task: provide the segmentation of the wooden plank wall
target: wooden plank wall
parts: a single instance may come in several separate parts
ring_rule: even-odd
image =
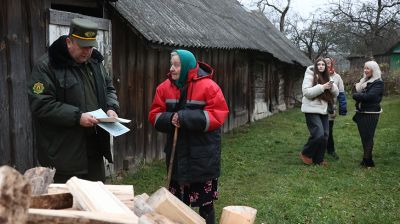
[[[26,82],[31,70],[32,65],[37,58],[45,51],[45,17],[43,8],[48,5],[48,1],[44,0],[31,1],[13,0],[3,0],[0,9],[0,115],[0,154],[0,164],[6,164],[14,166],[22,172],[32,167],[34,162],[32,120],[28,104]]]

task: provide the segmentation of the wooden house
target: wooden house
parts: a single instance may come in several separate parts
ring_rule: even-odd
[[[72,17],[86,17],[98,23],[101,30],[99,37],[100,50],[106,57],[106,64],[117,88],[121,109],[120,116],[132,120],[129,127],[132,131],[113,140],[115,169],[131,169],[140,163],[163,158],[164,135],[156,131],[146,119],[156,86],[164,80],[169,69],[170,52],[174,49],[181,48],[192,50],[198,59],[211,65],[216,71],[215,81],[220,85],[229,106],[230,113],[224,126],[225,132],[250,122],[263,118],[292,106],[301,93],[301,83],[306,65],[312,64],[307,57],[301,52],[262,15],[247,11],[235,0],[173,0],[169,1],[149,0],[120,0],[116,1],[74,0],[67,1],[57,0],[37,0],[33,1],[13,0],[2,0],[3,6],[0,10],[0,103],[2,115],[0,119],[0,160],[1,164],[15,165],[21,171],[36,165],[33,146],[34,132],[26,94],[26,82],[34,62],[46,49],[55,37],[67,32],[68,22]]]

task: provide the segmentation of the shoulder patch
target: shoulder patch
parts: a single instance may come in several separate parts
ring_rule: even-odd
[[[43,93],[44,89],[44,85],[40,82],[36,82],[33,86],[32,88],[34,93],[36,94],[40,94]]]

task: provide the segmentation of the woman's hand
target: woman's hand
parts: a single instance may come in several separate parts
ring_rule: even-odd
[[[171,121],[174,126],[179,128],[180,126],[179,120],[178,113],[174,113],[174,114]]]
[[[331,89],[333,85],[333,82],[329,82],[331,81],[327,82],[324,84],[323,83],[323,87],[326,91],[326,89]]]

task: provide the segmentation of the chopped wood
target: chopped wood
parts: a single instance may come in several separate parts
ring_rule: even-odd
[[[120,214],[116,214],[100,212],[77,211],[71,210],[62,210],[40,209],[29,209],[29,219],[27,223],[30,224],[44,223],[49,224],[72,224],[70,223],[79,224],[138,224],[138,218],[133,218],[129,215]]]
[[[143,193],[137,196],[141,197],[144,201],[147,201],[149,199],[149,195],[147,193]]]
[[[34,196],[31,197],[30,206],[30,208],[55,209],[60,209],[71,208],[73,204],[73,198],[71,194],[69,193],[58,193],[56,194],[46,194]]]
[[[157,191],[153,194],[150,197],[146,202],[157,212],[173,221],[182,223],[187,224],[206,224],[205,220],[198,214],[168,191],[166,188],[162,187]]]
[[[53,183],[53,180],[55,173],[56,170],[45,167],[36,167],[28,170],[24,173],[25,179],[26,177],[32,187],[32,195],[39,195],[47,193],[48,186],[52,183]]]
[[[150,197],[145,193],[143,193],[143,194],[135,196],[134,199],[134,208],[133,210],[135,214],[139,217],[147,213],[153,212],[155,210],[145,201]]]
[[[29,182],[16,170],[8,166],[2,166],[0,169],[0,223],[25,223],[28,217],[27,212],[29,205],[31,193],[31,188]]]
[[[224,207],[222,213],[221,217],[220,224],[253,224],[255,220],[257,211],[256,209],[246,206],[226,206],[228,207]]]
[[[68,180],[66,184],[71,193],[76,200],[83,209],[87,211],[100,212],[104,212],[131,215],[135,217],[137,216],[125,205],[110,192],[106,188],[102,182],[94,182],[77,178],[78,177],[73,177]]]
[[[176,224],[176,222],[171,221],[171,220],[164,216],[158,213],[154,212],[150,213],[148,213],[140,217],[139,220],[138,224]]]
[[[133,210],[134,208],[134,189],[132,185],[103,185],[112,193],[123,203],[130,209]],[[65,184],[50,184],[48,189],[48,193],[50,194],[59,193],[70,193],[69,189],[68,188]]]

